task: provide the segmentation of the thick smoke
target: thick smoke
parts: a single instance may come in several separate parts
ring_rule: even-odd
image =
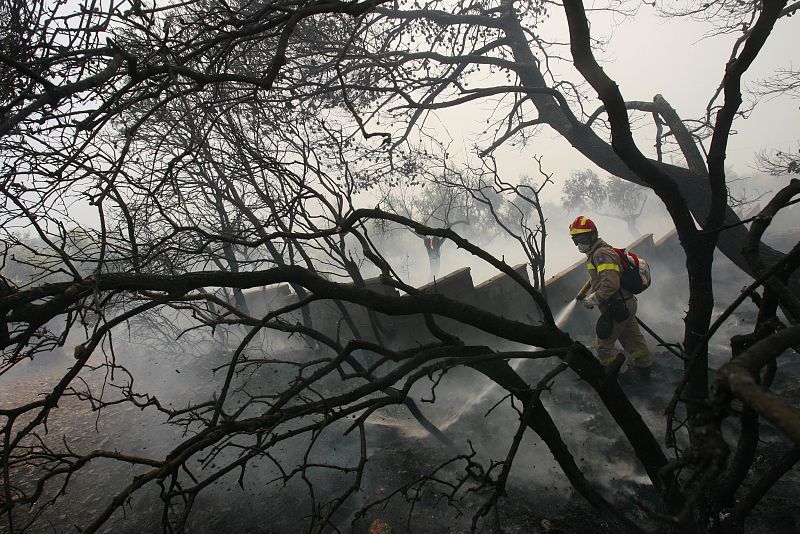
[[[360,453],[359,430],[349,431],[347,422],[340,422],[313,436],[305,435],[284,442],[250,464],[242,477],[238,471],[224,476],[198,498],[189,527],[196,532],[245,532],[251,525],[269,525],[267,532],[296,532],[315,511],[314,504],[324,503],[352,482],[353,475],[327,466],[357,466]],[[174,341],[166,328],[157,332],[143,325],[115,337],[115,348],[95,355],[96,371],[83,375],[84,387],[97,391],[105,387],[105,400],[119,398],[114,388],[156,398],[165,406],[178,407],[208,400],[220,390],[226,366],[244,331],[233,329],[208,335],[197,332]],[[460,451],[485,465],[504,460],[518,424],[518,406],[480,374],[464,366],[416,382],[409,394],[429,419],[447,433]],[[403,406],[389,406],[368,418],[366,446],[369,458],[360,488],[330,521],[345,530],[352,521],[363,530],[374,517],[389,518],[399,532],[411,506],[398,494],[385,508],[372,508],[364,519],[353,516],[366,503],[388,496],[394,489],[436,466],[454,453],[430,436]],[[559,375],[542,398],[579,465],[585,468],[589,480],[623,503],[628,493],[649,487],[649,481],[631,459],[632,453],[592,391],[569,370]],[[112,404],[96,411],[71,396],[51,416],[45,441],[55,446],[63,440],[81,454],[100,447],[160,459],[198,427],[176,425],[154,409]],[[131,479],[147,469],[98,459],[72,479],[66,496],[44,511],[32,532],[66,531],[98,513]],[[277,362],[301,362],[316,357],[300,339],[271,334],[261,336],[244,354],[255,361],[274,357],[276,363],[255,363],[236,376],[233,405],[253,396],[277,392],[295,377],[296,367]],[[682,257],[653,261],[654,286],[640,297],[639,317],[668,342],[681,342],[687,290]],[[546,510],[555,510],[573,496],[573,491],[543,442],[529,430],[515,460],[508,495],[537,495]],[[651,337],[649,341],[656,354],[656,367],[650,379],[633,377],[623,384],[656,436],[664,430],[663,410],[680,375],[680,362]],[[3,406],[45,393],[71,361],[65,353],[55,352],[18,367],[0,381]],[[136,493],[105,527],[106,532],[157,531],[162,520],[158,485]],[[429,281],[428,259],[420,239],[406,231],[386,239],[384,252],[411,284],[420,285]],[[548,217],[550,274],[581,259],[564,231],[572,215],[553,210]],[[712,368],[730,359],[729,338],[752,328],[756,308],[748,302],[728,320],[711,344]],[[434,483],[411,515],[424,522],[432,515],[451,528],[469,527],[470,514],[459,517],[436,492],[448,489]],[[714,260],[718,315],[750,280],[719,253]],[[470,265],[475,283],[497,274],[448,243],[442,253],[441,274]],[[515,256],[510,241],[500,236],[479,236],[488,250],[512,265],[525,259]],[[598,217],[602,236],[617,247],[633,241],[624,224]],[[215,458],[189,464],[197,474],[209,473],[253,444],[244,441]],[[556,360],[512,362],[527,382],[534,383],[556,365]],[[641,224],[642,229],[668,228],[661,214],[647,214]],[[343,387],[335,376],[318,384],[319,394],[334,394]],[[463,472],[463,464],[455,463],[437,473],[443,480],[456,480]],[[306,471],[306,478],[285,476],[303,461],[317,466]],[[556,314],[571,295],[550,295]],[[177,333],[181,317],[162,316],[154,319],[172,324]],[[578,330],[574,337],[591,347],[592,337]],[[796,220],[796,211],[780,221],[785,229]],[[460,494],[474,505],[481,502],[480,496]],[[771,236],[780,248],[782,233]],[[81,342],[76,337],[67,346]]]

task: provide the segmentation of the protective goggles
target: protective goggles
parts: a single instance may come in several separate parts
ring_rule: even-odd
[[[571,236],[574,244],[576,245],[585,244],[587,245],[592,243],[594,239],[593,238],[592,232],[585,232],[587,233],[578,234]]]

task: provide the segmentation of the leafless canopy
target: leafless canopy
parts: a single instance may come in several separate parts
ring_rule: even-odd
[[[7,532],[41,529],[74,489],[92,487],[94,466],[113,464],[118,484],[96,490],[101,504],[80,518],[82,531],[95,532],[121,516],[136,496],[153,490],[163,505],[158,521],[166,531],[185,531],[206,491],[229,476],[250,489],[253,472],[273,496],[294,483],[305,488],[304,512],[288,511],[310,531],[322,531],[401,496],[416,503],[424,486],[436,485],[454,507],[466,495],[478,495],[481,503],[469,511],[476,531],[497,511],[527,430],[539,436],[573,488],[615,528],[642,530],[633,516],[619,509],[573,457],[565,430],[543,401],[561,373],[574,373],[611,415],[616,430],[657,492],[657,502],[640,503],[649,520],[686,529],[738,528],[769,486],[796,462],[800,436],[798,411],[768,390],[776,358],[800,343],[797,277],[800,248],[781,255],[760,242],[772,218],[800,194],[793,179],[746,231],[727,204],[724,162],[730,131],[741,107],[741,80],[777,22],[798,9],[781,0],[705,4],[691,14],[725,15],[726,32],[746,22],[707,116],[685,122],[661,95],[648,102],[627,101],[595,60],[589,13],[581,2],[410,2],[311,0],[265,2],[104,0],[88,3],[10,0],[0,7],[6,33],[0,40],[0,236],[3,258],[0,292],[0,376],[10,394],[0,409],[3,453],[0,510]],[[538,195],[551,178],[543,164],[520,184],[498,173],[492,157],[501,145],[526,142],[544,127],[558,133],[603,170],[653,190],[669,211],[687,254],[690,285],[681,355],[685,371],[668,410],[666,443],[646,424],[611,369],[604,369],[588,349],[558,327],[543,292],[545,218]],[[519,321],[412,286],[372,238],[376,220],[450,242],[509,277],[531,304],[531,320]],[[454,439],[427,419],[410,392],[425,385],[434,401],[447,373],[469,367],[506,392],[514,430],[498,462]],[[532,264],[533,282],[476,244],[450,220],[415,220],[413,214],[374,208],[360,196],[391,176],[456,188],[464,203],[518,243]],[[444,458],[386,495],[374,493],[356,505],[372,455],[370,417],[394,408],[405,410],[440,443]],[[715,246],[756,279],[726,313],[760,290],[757,328],[733,347],[737,357],[721,370],[713,389],[708,384],[708,344],[723,318],[712,323],[714,290],[711,267]],[[480,163],[452,164],[429,120],[432,111],[490,101],[494,110],[477,151]],[[163,449],[75,436],[65,413],[95,413],[97,430],[128,408],[168,435]],[[759,419],[766,419],[785,436],[786,455],[762,479],[742,487],[757,451]],[[645,111],[659,126],[657,155],[642,154],[631,133],[630,110]],[[385,328],[386,317],[421,318],[423,342],[404,343]],[[538,27],[550,15],[566,18],[569,41],[547,40]],[[723,439],[722,422],[741,404],[737,452]],[[510,361],[552,361],[540,377],[522,378]],[[264,309],[247,292],[265,288],[293,295]],[[665,142],[684,156],[686,168],[665,164],[658,155]],[[320,322],[310,310],[321,303],[335,310],[335,320]],[[454,325],[480,332],[493,342],[471,342]],[[625,4],[612,2],[595,10],[634,14]],[[44,378],[31,388],[25,374],[39,369]],[[588,111],[590,91],[603,103],[597,112]],[[431,161],[446,162],[448,173],[431,173]],[[70,364],[43,365],[66,351]],[[579,72],[561,76],[565,59]],[[364,322],[352,317],[352,305],[364,310]],[[380,280],[379,290],[367,283],[365,272]],[[347,453],[330,454],[340,438]]]

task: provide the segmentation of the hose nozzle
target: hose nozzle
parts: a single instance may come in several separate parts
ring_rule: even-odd
[[[579,301],[584,299],[589,292],[591,288],[591,280],[587,280],[586,282],[581,288],[577,295],[576,294],[575,300]]]

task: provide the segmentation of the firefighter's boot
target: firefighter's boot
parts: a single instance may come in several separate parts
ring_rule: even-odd
[[[649,376],[653,363],[653,361],[649,351],[644,351],[637,353],[632,353],[631,357],[633,365],[641,375]]]
[[[605,367],[606,379],[615,379],[617,376],[625,374],[628,370],[628,366],[623,353],[619,353],[611,358],[601,360],[601,362]]]

